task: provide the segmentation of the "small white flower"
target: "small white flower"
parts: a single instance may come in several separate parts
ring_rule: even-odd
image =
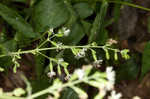
[[[76,53],[78,54],[74,57],[78,59],[85,57],[85,55],[86,53],[84,52],[88,50],[84,48],[78,53]]]
[[[84,75],[84,70],[80,69],[77,69],[75,72],[77,75],[79,79],[79,80],[83,79]]]
[[[100,67],[103,61],[104,60],[97,60],[92,64],[96,67]]]
[[[115,81],[115,70],[114,72],[112,67],[107,67],[106,69],[106,73],[108,81],[109,81],[114,83]]]
[[[64,36],[68,36],[70,32],[70,30],[68,28],[65,32],[64,30]]]
[[[70,29],[67,29],[65,26],[62,30],[64,34],[64,36],[68,36],[70,32]]]
[[[81,49],[85,52],[86,50],[87,52],[87,48],[86,48]]]
[[[111,96],[108,97],[108,99],[119,99],[123,96],[122,95],[121,93],[116,94],[116,91],[113,90],[111,93]]]
[[[57,74],[53,71],[49,72],[48,71],[47,76],[50,78],[56,75]]]
[[[63,58],[59,58],[58,60],[58,64],[62,63],[63,61],[64,63],[64,59]]]
[[[62,42],[58,42],[57,45],[57,47],[60,47],[64,44]]]
[[[49,29],[50,32],[53,33],[53,29]]]
[[[114,82],[108,81],[106,84],[106,90],[111,91],[109,90],[113,90],[114,86]]]
[[[101,96],[105,96],[107,92],[106,87],[107,86],[103,83],[101,83],[99,90],[100,88],[100,92]]]
[[[62,42],[58,42],[56,47],[59,49],[56,49],[57,52],[62,49],[63,42],[62,44]]]

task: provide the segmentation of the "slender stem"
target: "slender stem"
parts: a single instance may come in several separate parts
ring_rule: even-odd
[[[49,57],[44,54],[40,52],[37,52],[40,54],[46,58],[49,59],[51,58]]]
[[[32,95],[30,98],[33,99],[42,95],[53,92],[54,91],[59,89],[57,88],[59,87],[52,88],[50,87],[46,89],[38,92]],[[75,81],[70,83],[70,82],[63,85],[59,88],[60,89],[73,85],[83,82],[85,80],[79,80]],[[90,77],[89,76],[89,78],[90,78]]]
[[[40,91],[34,94],[29,97],[30,99],[34,99],[34,98],[38,97],[47,93],[49,93],[50,88],[47,88],[47,89]]]
[[[129,6],[141,9],[146,11],[150,11],[150,8],[146,8],[139,5],[137,5],[132,3],[121,1],[111,0],[107,0],[108,3],[116,3]],[[90,0],[75,0],[75,2],[88,1]],[[96,0],[94,1],[102,2],[104,0]]]
[[[85,81],[85,82],[91,79],[93,79],[93,76],[89,76],[91,77],[86,77],[81,80],[77,80],[73,82],[69,82],[65,84],[64,84],[60,87],[55,86],[57,87],[53,86],[55,87],[50,87],[44,90],[38,92],[34,94],[32,94],[30,98],[33,99],[40,96],[48,93],[52,93],[57,90],[59,89],[63,89],[63,88],[75,85]],[[95,77],[95,76],[94,75],[94,77]]]
[[[105,48],[109,50],[116,51],[116,49],[108,48],[110,47],[100,46],[65,46],[61,45],[63,46],[57,47],[44,48],[38,49],[39,48],[36,49],[24,51],[15,52],[11,52],[7,54],[4,54],[0,55],[0,57],[9,56],[15,55],[18,54],[23,54],[30,53],[34,53],[42,51],[51,50],[62,49],[66,49],[79,48],[99,48],[104,49]],[[120,52],[118,49],[117,52]]]
[[[139,5],[134,4],[132,3],[120,1],[107,1],[110,3],[116,3],[129,6],[136,8],[138,8],[146,11],[150,11],[150,8],[146,8]]]
[[[44,44],[48,42],[46,39],[45,41],[40,44],[37,48],[41,48]]]

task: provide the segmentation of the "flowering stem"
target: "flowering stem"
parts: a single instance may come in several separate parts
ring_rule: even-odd
[[[105,48],[109,50],[116,51],[116,49],[114,49],[104,46],[86,46],[88,45],[82,46],[67,46],[61,45],[63,46],[57,47],[43,48],[39,48],[41,49],[37,48],[32,50],[23,51],[15,52],[11,52],[7,54],[4,54],[0,55],[0,57],[9,56],[16,55],[20,54],[18,55],[23,54],[30,53],[34,53],[42,51],[51,50],[62,49],[66,49],[79,48],[88,48],[86,49],[91,48],[99,48],[104,49]],[[120,52],[118,49],[117,52]]]

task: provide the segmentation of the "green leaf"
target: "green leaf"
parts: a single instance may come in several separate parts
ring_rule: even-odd
[[[145,47],[144,49],[142,61],[142,68],[141,77],[145,77],[144,76],[148,71],[150,71],[150,61],[149,63],[150,59],[150,42],[148,42]]]
[[[84,19],[85,18],[86,18],[92,14],[93,14],[93,9],[89,7],[91,6],[88,5],[88,3],[78,3],[73,6],[77,12],[80,18]]]
[[[114,19],[114,21],[117,23],[120,16],[120,10],[121,6],[122,5],[115,3],[114,8],[114,12],[113,10],[114,15],[113,13]],[[116,2],[120,2],[122,0],[116,0]]]
[[[89,37],[89,43],[90,43],[94,41],[98,43],[99,44],[103,43],[104,41],[104,39],[107,34],[105,33],[107,33],[104,28],[104,18],[105,18],[108,6],[108,2],[104,0],[103,0],[100,8],[100,11],[97,15],[95,19],[92,27],[90,36]]]
[[[43,32],[51,28],[55,28],[65,23],[69,18],[69,13],[67,9],[65,4],[64,4],[63,0],[42,0],[35,6],[34,10],[33,17],[32,17],[35,28],[35,31],[38,32]]]
[[[79,99],[78,96],[78,95],[73,89],[69,88],[65,88],[62,92],[61,99]]]
[[[10,41],[6,41],[5,43],[0,44],[0,54],[8,54],[10,52],[15,52],[16,50],[17,45],[15,40],[8,40]],[[13,65],[12,60],[10,56],[5,56],[7,57],[1,57],[0,60],[0,67],[5,68],[6,68],[12,65],[12,63]]]
[[[72,25],[71,30],[68,36],[64,37],[63,41],[65,44],[76,45],[78,42],[79,44],[79,42],[85,35],[85,34],[84,30],[81,24],[77,23],[76,23]]]
[[[123,64],[121,64],[116,73],[117,78],[116,76],[117,80],[115,81],[119,82],[121,80],[131,80],[136,79],[136,78],[138,75],[140,67],[137,65],[135,59],[136,61],[137,57],[136,55],[134,56],[133,56]]]
[[[31,24],[29,24],[15,11],[0,3],[0,15],[6,22],[7,20],[7,23],[11,25],[13,28],[17,30],[17,33],[22,33],[22,37],[33,38],[37,36],[38,35],[34,33],[32,27],[29,25]]]
[[[44,69],[45,61],[45,57],[44,57],[40,55],[36,55],[34,56],[35,60],[35,65],[36,65],[35,69],[37,78],[40,78],[42,75]],[[44,51],[44,53],[45,53],[45,52]]]
[[[30,81],[32,86],[32,92],[35,93],[40,91],[49,87],[52,82],[53,81],[49,78],[47,79],[46,77],[42,77],[42,78],[37,80],[37,79],[32,80]],[[37,99],[46,99],[48,95],[49,94],[44,94],[46,95],[42,95],[36,98]],[[37,86],[38,86],[38,87],[37,88]]]
[[[90,31],[92,24],[86,21],[81,21],[83,25],[84,30],[87,36],[91,35],[90,34]]]

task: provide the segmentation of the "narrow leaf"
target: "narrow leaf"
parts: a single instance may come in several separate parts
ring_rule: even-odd
[[[18,33],[22,33],[23,37],[24,37],[24,36],[29,38],[33,38],[37,36],[38,35],[34,33],[32,27],[29,25],[31,24],[29,24],[15,11],[0,3],[0,15],[3,19],[7,21],[9,25],[10,24],[14,29],[16,29]]]

